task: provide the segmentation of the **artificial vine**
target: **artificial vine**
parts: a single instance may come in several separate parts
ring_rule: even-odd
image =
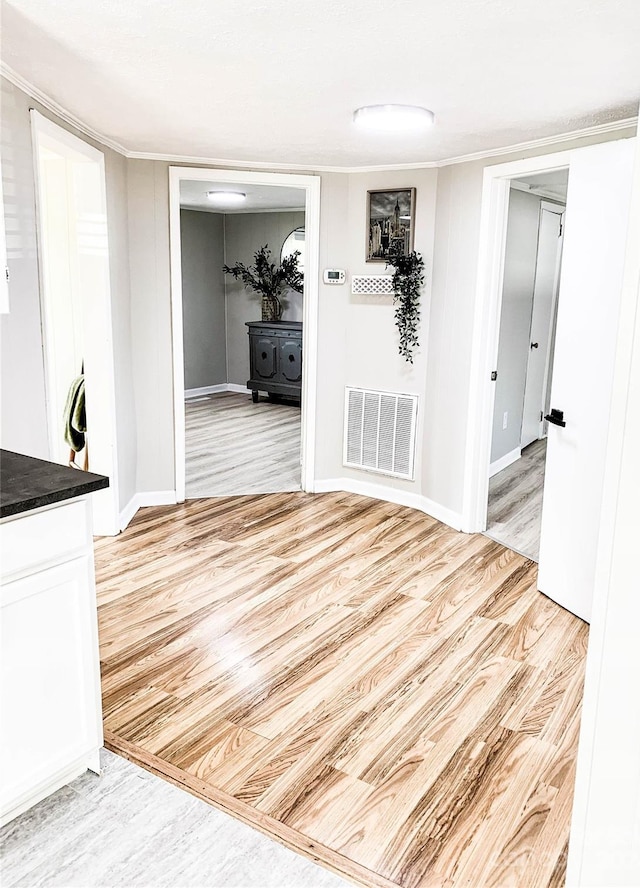
[[[395,307],[395,322],[399,332],[399,354],[404,357],[407,362],[413,363],[413,351],[419,344],[417,330],[420,318],[420,295],[421,289],[424,284],[424,261],[422,255],[414,251],[406,255],[394,256],[390,263],[395,268],[392,280],[394,295],[393,300]]]

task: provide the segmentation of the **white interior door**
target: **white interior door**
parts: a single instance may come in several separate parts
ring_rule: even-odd
[[[562,216],[564,207],[544,203],[541,208],[531,324],[521,435],[521,449],[543,436],[542,414],[545,402],[546,384],[555,302],[557,291],[562,245]]]
[[[551,411],[562,411],[564,426],[549,423],[542,520],[538,584],[539,590],[584,620],[590,621],[611,395],[632,180],[634,139],[628,139],[580,149],[572,154],[569,173],[566,220],[558,306],[554,368],[551,393]]]

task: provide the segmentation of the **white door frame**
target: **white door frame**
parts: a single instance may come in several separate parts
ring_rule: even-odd
[[[101,437],[99,444],[93,443],[89,454],[99,453],[100,470],[109,477],[109,488],[92,494],[93,526],[97,535],[117,535],[120,531],[118,458],[111,284],[110,279],[105,164],[103,153],[32,109],[30,113],[31,121],[36,200],[36,221],[42,326],[45,387],[50,448],[53,440],[53,426],[51,386],[51,369],[53,358],[47,336],[47,294],[49,286],[44,257],[41,181],[39,163],[40,149],[47,140],[54,140],[56,147],[68,151],[70,157],[80,155],[88,161],[98,166],[102,206],[104,210],[104,229],[100,234],[100,247],[106,250],[105,274],[103,291],[106,295],[102,304],[89,306],[87,293],[83,302],[85,352],[92,354],[92,364],[99,370],[94,376],[89,366],[86,376],[88,391],[99,392]],[[87,318],[98,311],[99,325],[87,324]],[[87,411],[90,417],[91,406],[87,403]]]
[[[486,531],[492,423],[496,385],[491,381],[491,374],[496,368],[497,362],[510,185],[511,180],[524,176],[570,168],[573,151],[565,151],[486,167],[484,171],[476,293],[470,368],[470,390],[467,419],[463,496],[463,530],[470,533]]]
[[[182,503],[185,499],[186,478],[184,376],[183,307],[180,220],[180,181],[187,180],[226,182],[236,184],[255,184],[282,187],[297,187],[305,190],[305,276],[303,306],[303,365],[301,411],[301,486],[304,491],[313,491],[315,474],[315,445],[319,276],[320,202],[320,176],[196,167],[174,166],[169,168],[171,289],[174,419],[174,447],[176,500]]]

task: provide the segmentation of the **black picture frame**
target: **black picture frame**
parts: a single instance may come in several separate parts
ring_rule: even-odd
[[[414,250],[415,209],[416,188],[404,188],[402,189],[391,189],[369,190],[367,194],[367,229],[366,262],[391,262],[393,255],[407,255]]]

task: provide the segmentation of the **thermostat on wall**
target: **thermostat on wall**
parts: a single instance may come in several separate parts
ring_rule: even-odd
[[[331,268],[332,269],[325,269],[323,273],[323,281],[327,284],[345,284],[346,275],[344,270]]]

